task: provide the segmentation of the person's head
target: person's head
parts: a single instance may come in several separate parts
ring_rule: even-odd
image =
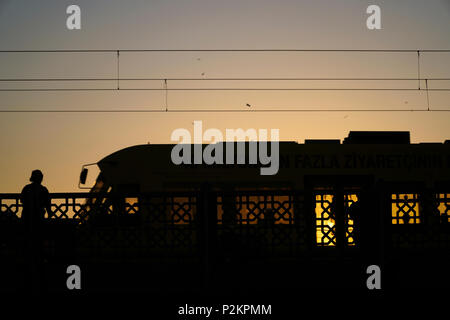
[[[41,183],[43,179],[43,175],[41,171],[39,170],[33,170],[31,176],[29,180],[34,183],[40,184]]]

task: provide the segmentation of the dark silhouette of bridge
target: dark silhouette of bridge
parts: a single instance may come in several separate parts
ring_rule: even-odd
[[[92,291],[125,290],[139,290],[155,292],[188,291],[226,291],[295,290],[302,288],[366,288],[367,265],[379,265],[383,273],[383,289],[407,287],[444,287],[450,284],[448,255],[450,243],[450,195],[442,190],[424,188],[402,192],[379,184],[375,189],[347,190],[342,189],[301,191],[281,190],[213,191],[206,186],[200,190],[188,192],[140,193],[50,193],[51,205],[40,227],[40,256],[31,262],[28,257],[29,231],[24,227],[20,194],[0,194],[0,244],[2,291],[18,291],[31,289],[27,276],[31,263],[39,278],[38,290],[51,291],[66,291],[66,266],[76,264],[83,270],[83,290]]]

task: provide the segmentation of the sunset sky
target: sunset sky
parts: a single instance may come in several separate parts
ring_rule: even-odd
[[[148,49],[307,49],[450,50],[450,0],[276,0],[156,0],[142,1],[96,0],[50,1],[0,0],[0,50],[66,50],[87,49],[110,50]],[[282,112],[256,113],[251,111],[265,109],[352,110],[375,109],[427,110],[427,95],[425,91],[229,91],[167,91],[168,110],[248,110],[248,113],[190,113],[22,113],[0,112],[0,193],[17,193],[27,183],[32,170],[39,168],[44,172],[44,183],[51,192],[77,191],[79,172],[83,164],[96,162],[111,153],[128,146],[149,143],[170,143],[171,132],[178,128],[192,129],[194,120],[202,120],[204,128],[280,129],[280,140],[302,142],[306,139],[321,138],[344,139],[350,130],[393,130],[410,131],[412,142],[442,142],[450,137],[450,112]],[[407,78],[411,81],[168,81],[168,88],[417,88],[417,54],[400,52],[383,53],[363,52],[122,52],[120,56],[120,78],[192,78],[196,79],[225,78]],[[166,91],[137,91],[55,91],[33,92],[0,91],[0,111],[27,110],[166,110]],[[27,78],[115,78],[117,74],[116,52],[83,53],[0,53],[0,79]],[[0,82],[0,89],[21,88],[116,88],[117,81],[47,82]],[[421,78],[450,78],[450,52],[444,53],[422,53],[421,58]],[[368,30],[366,26],[366,9],[371,3],[381,6],[382,30]],[[429,101],[431,110],[450,109],[450,91],[430,91]],[[81,30],[67,30],[66,25],[66,7],[75,3],[81,7]],[[122,81],[120,88],[163,88],[163,81]],[[430,89],[450,88],[450,80],[427,82]]]

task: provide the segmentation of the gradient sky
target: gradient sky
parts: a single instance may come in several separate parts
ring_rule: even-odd
[[[396,0],[387,1],[339,0],[270,0],[166,0],[144,1],[130,0],[48,1],[0,0],[0,50],[91,49],[411,49],[450,49],[450,0]],[[350,130],[410,130],[413,142],[441,142],[450,138],[450,112],[363,113],[359,112],[309,112],[305,113],[20,113],[0,113],[0,192],[19,192],[28,181],[31,170],[39,168],[44,172],[44,183],[51,192],[77,191],[79,171],[83,164],[95,162],[115,151],[128,146],[145,143],[170,143],[171,131],[181,127],[191,129],[193,120],[203,120],[203,128],[279,128],[281,140],[302,141],[309,138],[345,138]],[[203,53],[121,53],[121,77],[190,78],[241,77],[367,77],[414,78],[418,75],[416,53],[363,54],[349,53]],[[256,91],[169,91],[168,96],[169,109],[246,109],[245,104],[250,103],[252,108],[357,109],[371,108],[422,109],[427,107],[426,93],[414,91],[377,92],[359,91],[270,92]],[[165,93],[160,91],[90,92],[0,92],[0,110],[137,109],[165,109]],[[17,54],[0,53],[0,78],[116,77],[116,62],[114,53],[44,54]],[[202,81],[198,82],[169,82],[170,88],[201,87],[344,87],[388,87],[417,88],[417,82],[304,82],[234,82],[222,83]],[[450,53],[426,53],[421,58],[421,77],[436,78],[450,78]],[[56,83],[0,83],[1,88],[39,85],[43,87],[114,87],[116,82],[60,84]],[[371,31],[366,28],[366,7],[377,3],[382,9],[382,30]],[[76,4],[81,7],[82,30],[70,31],[66,28],[66,6]],[[430,92],[431,109],[450,109],[450,92]],[[143,83],[121,82],[121,88],[144,87],[161,88],[162,82]],[[450,81],[429,82],[430,88],[450,88]]]

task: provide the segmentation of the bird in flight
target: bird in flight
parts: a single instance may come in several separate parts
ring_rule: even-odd
[[[247,103],[246,105],[247,107],[251,107],[251,105]]]

